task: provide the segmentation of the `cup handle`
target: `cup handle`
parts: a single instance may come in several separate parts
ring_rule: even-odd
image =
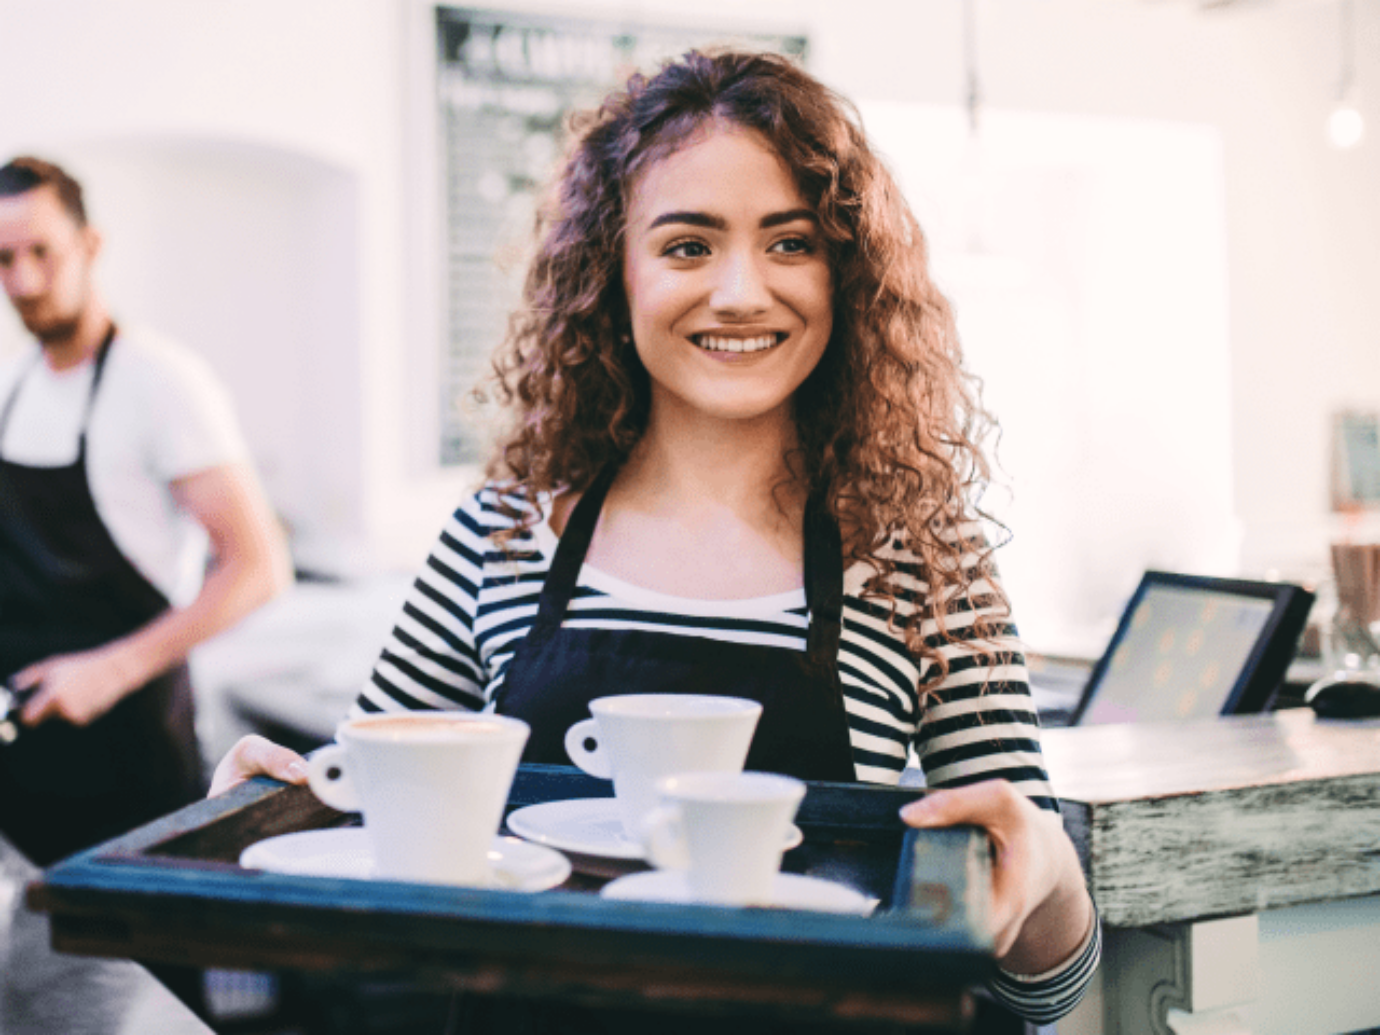
[[[643,846],[647,858],[657,869],[676,870],[688,870],[690,866],[689,855],[683,832],[681,811],[678,806],[662,804],[653,809],[645,818],[642,828]]]
[[[307,773],[309,785],[313,793],[325,804],[340,811],[355,812],[360,810],[358,797],[345,765],[345,750],[343,745],[333,744],[320,749],[307,760]]]
[[[599,738],[599,727],[596,719],[590,718],[576,723],[569,728],[565,736],[565,748],[573,763],[589,775],[604,779],[612,779],[612,770]],[[586,741],[593,744],[592,749],[586,747]]]

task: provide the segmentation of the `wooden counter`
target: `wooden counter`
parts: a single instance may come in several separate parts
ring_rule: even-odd
[[[1279,1032],[1291,1035],[1352,1031],[1380,1025],[1380,869],[1380,720],[1321,721],[1306,709],[1193,722],[1114,725],[1048,730],[1043,737],[1049,770],[1107,930],[1102,982],[1076,1014],[1059,1026],[1061,1032]]]

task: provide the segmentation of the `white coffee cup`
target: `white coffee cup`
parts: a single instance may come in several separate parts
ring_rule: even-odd
[[[308,762],[309,786],[320,800],[337,810],[362,812],[366,838],[373,854],[375,875],[389,879],[482,886],[490,880],[488,852],[499,827],[510,787],[530,731],[526,722],[506,716],[453,712],[414,712],[373,715],[345,721],[337,730],[337,743],[317,751]]]
[[[593,718],[576,723],[566,732],[565,747],[573,763],[589,774],[612,781],[626,837],[640,843],[642,820],[657,803],[656,780],[663,776],[686,771],[741,772],[763,706],[751,700],[710,695],[638,694],[594,699],[589,705]]]
[[[780,868],[787,831],[804,796],[806,785],[798,779],[769,773],[745,772],[741,773],[683,773],[663,778],[656,783],[661,802],[644,821],[644,843],[648,860],[659,869],[684,871],[693,900],[736,905],[772,905],[773,885]]]

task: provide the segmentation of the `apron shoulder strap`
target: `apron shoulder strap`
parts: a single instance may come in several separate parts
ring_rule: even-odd
[[[545,639],[559,629],[574,594],[580,573],[607,494],[617,472],[617,465],[609,464],[601,471],[580,498],[568,518],[540,596],[537,615],[527,639]]]
[[[92,379],[82,416],[79,435],[78,450],[79,457],[84,459],[86,452],[87,431],[91,412],[112,343],[116,334],[116,326],[112,323],[97,351]]]
[[[811,664],[825,668],[835,667],[841,637],[843,585],[843,555],[841,535],[837,522],[828,511],[822,492],[813,494],[807,501],[804,525],[804,575],[809,621],[807,650]]]
[[[2,410],[0,410],[0,441],[2,439],[13,409],[18,398],[21,386],[40,362],[42,362],[42,352],[41,347],[31,361],[17,376]]]
[[[116,326],[112,323],[97,350],[93,374],[81,419],[78,442],[78,457],[85,457],[86,431],[97,388],[101,379],[107,355],[116,333]],[[30,363],[17,377],[3,408],[0,412],[0,440],[2,440],[12,412],[20,393],[20,388],[44,357],[41,347]]]

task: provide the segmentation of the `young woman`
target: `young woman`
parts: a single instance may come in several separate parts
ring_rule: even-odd
[[[1096,917],[1046,779],[1019,645],[980,530],[976,499],[988,472],[979,444],[987,422],[963,369],[951,310],[930,279],[923,233],[847,105],[789,61],[765,54],[689,54],[649,78],[637,76],[576,125],[578,138],[538,227],[539,247],[496,369],[499,392],[517,416],[480,489],[448,522],[355,709],[490,708],[527,719],[533,730],[526,760],[568,764],[561,738],[594,697],[615,692],[690,689],[754,698],[765,704],[748,765],[816,779],[895,783],[913,749],[934,791],[903,814],[915,826],[979,823],[993,836],[998,996],[1029,1018],[1048,1022],[1077,1003],[1097,961]],[[257,771],[299,781],[295,755],[251,737],[220,765],[218,791]]]

